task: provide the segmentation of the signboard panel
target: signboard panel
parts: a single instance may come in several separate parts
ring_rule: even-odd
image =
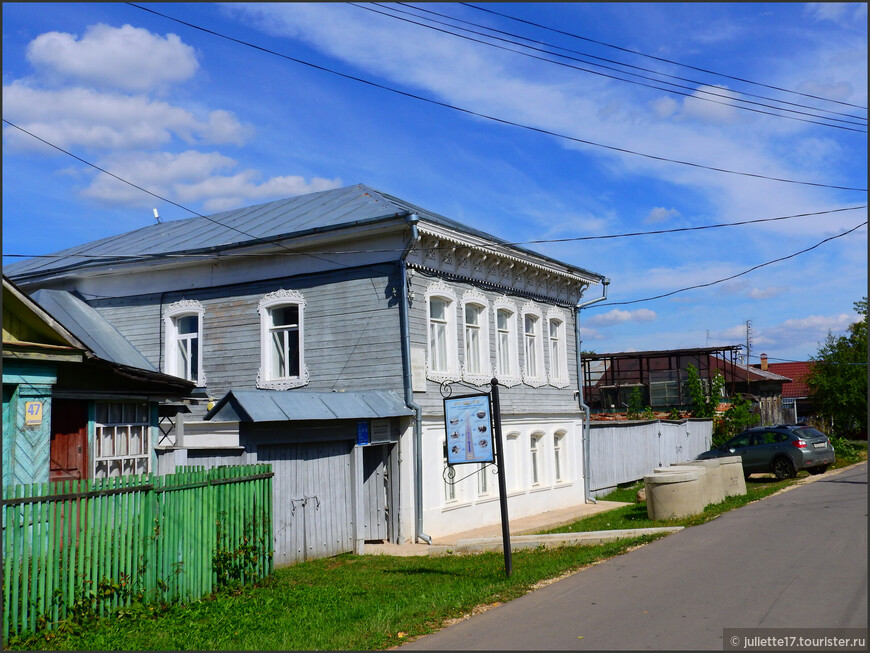
[[[43,419],[43,403],[40,401],[27,401],[25,404],[25,427],[36,427],[41,426]]]
[[[447,460],[449,465],[468,463],[476,463],[493,462],[493,428],[489,394],[468,395],[444,399],[447,451]]]

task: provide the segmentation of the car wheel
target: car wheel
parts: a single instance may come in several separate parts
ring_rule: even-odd
[[[809,468],[809,473],[814,475],[818,475],[823,473],[827,470],[828,466],[827,465],[823,465],[817,467]]]
[[[791,460],[785,457],[780,457],[775,459],[772,466],[772,471],[778,480],[783,480],[794,477],[796,473],[795,467]]]

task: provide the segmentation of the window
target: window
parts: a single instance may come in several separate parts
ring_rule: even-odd
[[[195,382],[199,386],[205,386],[205,377],[202,367],[202,331],[204,310],[200,302],[193,300],[183,300],[172,304],[167,308],[164,319],[164,328],[166,336],[166,346],[165,353],[167,373]]]
[[[478,495],[487,495],[489,492],[488,488],[489,482],[489,475],[491,471],[489,463],[479,463],[479,470],[477,474],[478,480]]]
[[[95,435],[94,478],[102,478],[144,474],[151,472],[151,423],[149,405],[143,402],[95,402]]]
[[[563,314],[557,309],[552,309],[548,314],[548,338],[549,360],[549,381],[551,385],[562,388],[568,386],[567,353],[565,322]]]
[[[557,484],[565,480],[565,459],[563,446],[565,433],[564,431],[560,431],[554,434],[553,449],[554,473],[554,479]]]
[[[464,329],[464,357],[463,380],[480,385],[488,384],[492,378],[489,349],[489,329],[486,298],[480,291],[471,290],[464,293],[462,300]]]
[[[517,432],[511,432],[506,436],[505,457],[505,468],[506,483],[511,491],[517,491],[523,488],[523,478],[521,466],[522,457],[519,448],[519,438],[520,434]]]
[[[511,387],[521,382],[519,371],[518,353],[517,314],[515,304],[504,297],[494,301],[496,340],[495,344],[496,364],[495,375],[500,384]]]
[[[304,359],[304,309],[306,304],[302,295],[298,291],[282,289],[264,296],[258,307],[261,323],[261,363],[257,381],[258,388],[283,390],[306,385],[309,381],[309,375]]]
[[[460,379],[457,349],[456,324],[456,294],[441,280],[431,285],[426,294],[428,333],[428,345],[427,378],[436,382],[455,381]]]
[[[538,387],[546,383],[543,371],[543,345],[541,331],[541,317],[535,308],[528,305],[523,309],[523,326],[524,360],[525,364],[523,376],[523,382],[534,387]]]
[[[541,484],[541,463],[540,454],[542,434],[531,434],[530,441],[531,482],[534,487]]]
[[[442,477],[444,481],[444,498],[445,502],[453,502],[457,500],[456,485],[454,482],[455,478],[455,469],[448,465],[448,456],[446,438],[443,442],[443,466]]]

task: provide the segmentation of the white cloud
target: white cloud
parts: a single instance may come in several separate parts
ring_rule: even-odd
[[[164,38],[147,30],[127,25],[117,28],[101,23],[89,27],[80,41],[73,33],[50,32],[39,35],[27,47],[27,58],[36,69],[49,77],[129,91],[147,91],[189,80],[196,72],[199,66],[193,47],[183,43],[176,34],[167,34]]]
[[[643,222],[648,223],[658,223],[665,222],[673,218],[681,216],[680,212],[674,208],[668,209],[661,207],[653,207]]]
[[[340,187],[343,183],[338,179],[329,180],[315,177],[307,181],[302,176],[288,176],[274,177],[257,184],[258,172],[249,170],[231,174],[238,162],[216,152],[207,153],[187,151],[177,155],[164,152],[148,154],[130,153],[114,155],[101,162],[102,167],[125,179],[134,180],[137,185],[157,195],[184,204],[202,201],[204,210],[217,211],[238,207],[249,201],[264,201]],[[127,184],[100,173],[82,193],[83,196],[107,205],[142,206],[153,206],[156,199]]]
[[[627,322],[648,322],[655,321],[657,317],[656,313],[649,309],[625,310],[617,309],[613,309],[606,313],[596,315],[584,321],[587,325],[604,327]]]
[[[865,2],[857,3],[853,2],[845,3],[826,2],[824,3],[806,3],[804,6],[804,12],[819,21],[830,21],[845,27],[866,27],[867,13],[867,6]]]
[[[753,288],[749,290],[747,294],[750,298],[759,300],[771,298],[785,293],[791,290],[787,287],[779,286],[775,286],[761,289],[759,288]]]
[[[64,149],[80,147],[107,150],[133,148],[153,148],[168,145],[176,137],[187,143],[231,143],[241,145],[251,132],[251,127],[242,124],[228,111],[215,111],[201,118],[188,111],[165,102],[152,100],[145,96],[103,92],[79,87],[56,90],[34,88],[19,80],[3,87],[4,116],[11,122]],[[33,138],[7,128],[4,132],[4,144],[12,146],[31,146]]]

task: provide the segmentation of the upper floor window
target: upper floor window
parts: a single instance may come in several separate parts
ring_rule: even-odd
[[[167,308],[164,318],[164,328],[166,336],[166,346],[165,353],[167,373],[195,382],[199,386],[205,385],[205,377],[202,367],[202,333],[204,310],[200,302],[193,300],[183,300],[172,304]]]
[[[275,389],[288,389],[305,385],[309,382],[309,375],[304,359],[304,312],[305,302],[303,296],[295,290],[287,290],[283,289],[266,295],[259,303],[261,330],[260,344],[261,352],[261,364],[256,387]]]
[[[456,294],[441,280],[431,285],[426,294],[428,337],[427,377],[435,382],[454,381],[459,379],[459,370],[457,350],[456,317]]]
[[[464,357],[463,378],[467,381],[481,385],[488,383],[491,379],[491,372],[489,346],[489,329],[486,298],[480,291],[472,290],[465,292],[462,300],[464,321]]]
[[[503,296],[494,302],[495,318],[495,356],[496,366],[495,373],[496,377],[501,384],[510,387],[519,383],[520,379],[518,355],[517,316],[515,304]]]
[[[523,380],[526,384],[536,387],[546,384],[543,365],[543,343],[541,331],[542,317],[533,306],[527,305],[523,311],[523,319],[524,367]]]
[[[566,332],[564,315],[558,309],[554,309],[549,312],[547,321],[548,327],[549,371],[549,383],[559,388],[568,386],[567,351]]]

